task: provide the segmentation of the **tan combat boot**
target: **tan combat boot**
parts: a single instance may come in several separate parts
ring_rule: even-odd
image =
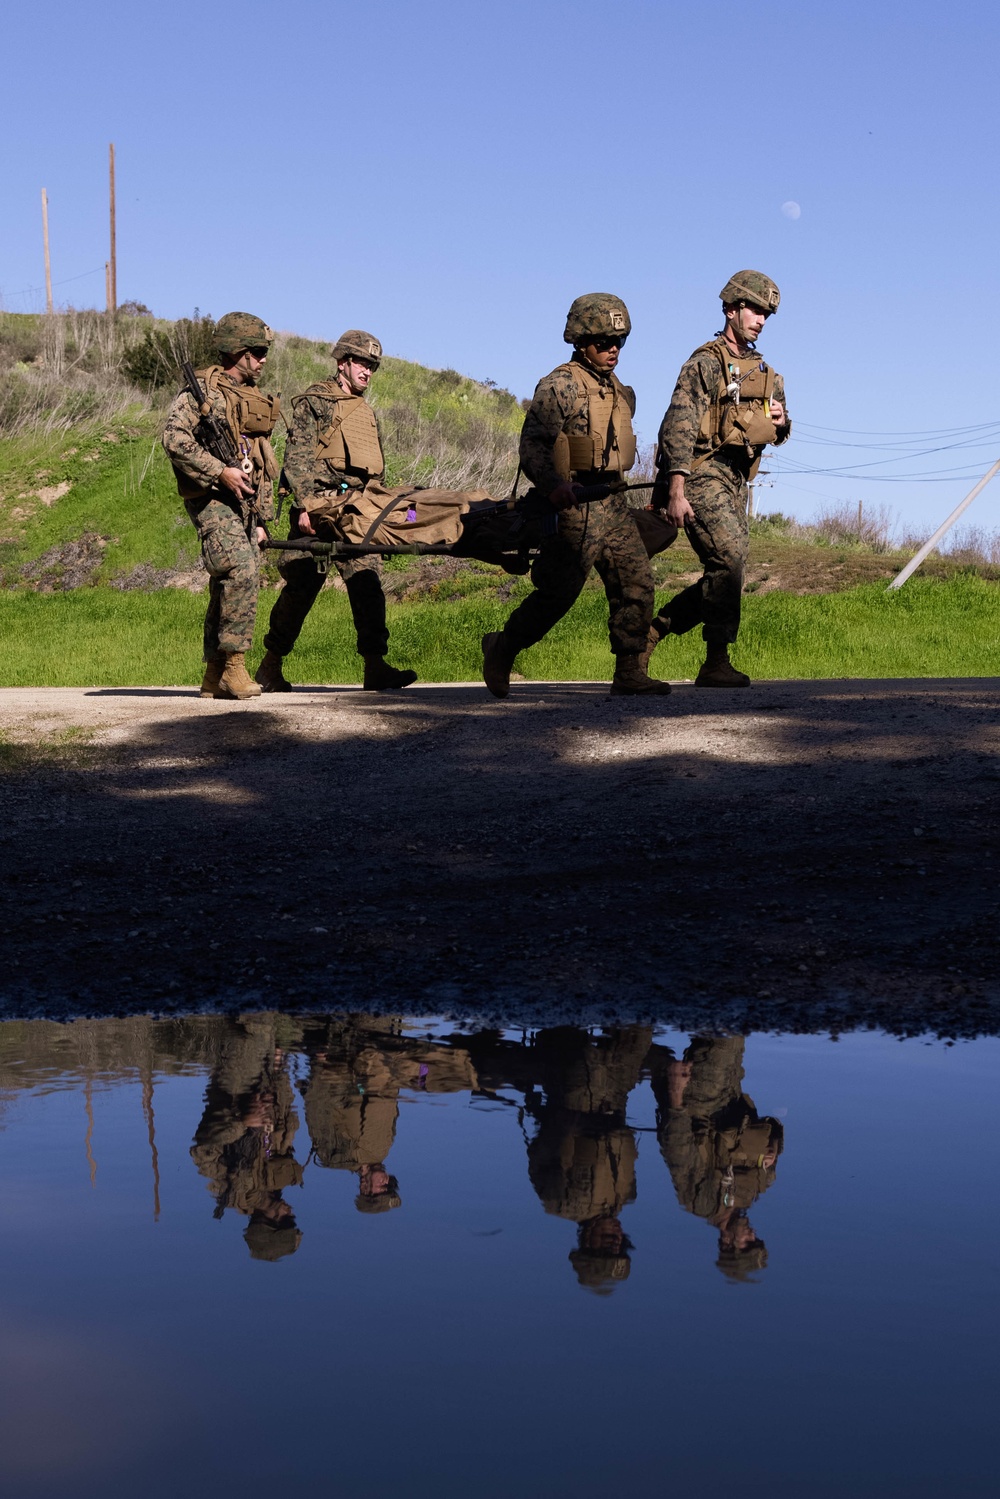
[[[497,698],[507,698],[510,687],[510,677],[517,651],[512,653],[501,632],[489,632],[482,637],[483,661],[483,675],[484,681],[490,692]]]
[[[404,688],[417,680],[417,673],[411,669],[398,669],[391,666],[381,657],[374,655],[363,656],[364,661],[363,690],[379,691]]]
[[[267,650],[255,674],[254,679],[264,693],[275,692],[292,692],[292,685],[283,675],[283,657],[272,650]]]
[[[220,679],[218,687],[213,694],[215,698],[244,700],[261,695],[261,687],[251,679],[245,668],[244,652],[228,654],[225,658],[225,664]]]
[[[747,688],[750,684],[749,676],[737,670],[730,664],[727,644],[708,644],[705,662],[700,669],[695,681],[696,687],[721,688]]]
[[[200,688],[200,697],[205,698],[211,698],[215,696],[226,661],[226,657],[220,653],[208,660],[205,664],[205,669]]]
[[[610,690],[612,696],[639,695],[666,695],[672,691],[669,683],[649,677],[642,663],[642,653],[624,654],[616,656],[616,667]]]

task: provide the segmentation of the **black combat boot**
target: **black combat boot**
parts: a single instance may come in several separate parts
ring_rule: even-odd
[[[483,660],[483,675],[484,681],[490,692],[497,698],[507,698],[510,688],[510,676],[517,653],[511,650],[502,632],[489,632],[482,637]]]
[[[410,669],[398,669],[391,666],[381,656],[367,655],[363,657],[364,663],[363,689],[377,691],[404,688],[417,680],[417,673]]]
[[[695,680],[696,687],[717,688],[747,688],[750,684],[750,677],[734,668],[730,663],[727,644],[707,644],[706,659]]]
[[[611,686],[611,696],[652,695],[665,695],[671,692],[670,683],[649,677],[642,663],[642,653],[617,654],[615,671]]]
[[[292,692],[292,685],[283,675],[283,657],[276,652],[267,650],[255,674],[254,680],[258,683],[264,693],[277,692]]]

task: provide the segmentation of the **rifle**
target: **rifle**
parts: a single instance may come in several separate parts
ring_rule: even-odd
[[[394,545],[386,545],[368,540],[354,543],[336,539],[324,540],[310,535],[282,541],[268,539],[261,544],[262,549],[312,555],[321,574],[328,571],[330,561],[373,556],[443,555],[448,556],[475,555],[462,550],[464,538],[455,543],[427,543],[416,541]],[[513,512],[515,521],[511,534],[512,542],[524,527],[533,522],[538,539],[557,533],[559,512],[534,488],[522,496],[482,505],[467,513],[463,520],[473,525],[490,516]],[[629,484],[612,481],[603,484],[576,487],[579,495],[577,504],[582,506],[602,501],[613,493],[653,488],[651,483]],[[537,553],[537,542],[510,546],[509,555],[519,552]],[[393,507],[388,505],[379,520]]]
[[[250,457],[241,453],[227,425],[219,421],[213,412],[190,361],[183,361],[181,366],[185,387],[195,402],[199,415],[197,434],[200,445],[226,466],[240,469],[249,483],[254,469]],[[256,496],[242,497],[246,504],[248,513],[245,521],[249,536],[253,519],[257,514]]]

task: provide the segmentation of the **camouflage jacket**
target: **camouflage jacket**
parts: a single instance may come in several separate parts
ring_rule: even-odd
[[[221,498],[233,508],[242,508],[234,496],[219,486],[218,481],[225,465],[199,443],[197,432],[200,416],[192,396],[185,389],[175,397],[168,411],[162,435],[162,444],[173,467],[181,494],[187,500]],[[251,478],[256,490],[253,507],[257,519],[264,523],[274,518],[273,475],[277,474],[277,462],[267,438],[256,438],[244,445],[255,463]],[[223,426],[229,426],[225,399],[219,390],[209,390],[207,394],[212,413]]]
[[[329,460],[315,457],[320,437],[328,431],[334,419],[337,402],[329,393],[329,382],[317,382],[292,401],[294,421],[287,441],[284,460],[284,477],[293,494],[295,507],[322,514],[332,499],[342,493],[344,485],[356,489],[361,482],[358,475],[339,471]],[[339,502],[331,508],[339,510]]]
[[[701,426],[720,382],[720,362],[709,346],[695,352],[682,368],[675,386],[670,405],[660,426],[657,449],[657,467],[660,474],[678,473],[690,475],[694,460],[709,456],[713,451],[709,442],[701,433]],[[785,405],[785,391],[782,377],[775,372],[774,398]],[[778,431],[776,442],[780,444],[787,440],[792,427],[786,410],[786,422]],[[751,465],[748,455],[747,468]]]
[[[519,457],[522,470],[541,493],[548,495],[560,480],[552,457],[556,439],[561,432],[583,436],[589,432],[589,404],[585,394],[563,364],[541,380],[537,386],[530,406],[525,417],[520,440]],[[631,414],[635,412],[635,393],[629,386],[622,386]],[[570,362],[592,369],[575,351]],[[613,377],[608,373],[603,378],[609,386]]]

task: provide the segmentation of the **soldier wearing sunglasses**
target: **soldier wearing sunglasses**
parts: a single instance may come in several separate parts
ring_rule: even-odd
[[[571,305],[563,337],[575,349],[571,358],[539,382],[525,419],[520,444],[520,468],[559,513],[559,533],[546,538],[530,574],[535,591],[512,613],[503,630],[483,636],[484,682],[496,698],[508,696],[511,670],[520,651],[538,642],[573,605],[595,567],[608,598],[610,647],[616,659],[611,695],[669,693],[669,684],[651,680],[642,664],[654,608],[654,583],[647,551],[625,494],[613,492],[604,499],[581,505],[588,487],[622,480],[635,463],[634,391],[619,380],[614,369],[632,326],[626,306],[618,297],[605,293],[580,296]]]

